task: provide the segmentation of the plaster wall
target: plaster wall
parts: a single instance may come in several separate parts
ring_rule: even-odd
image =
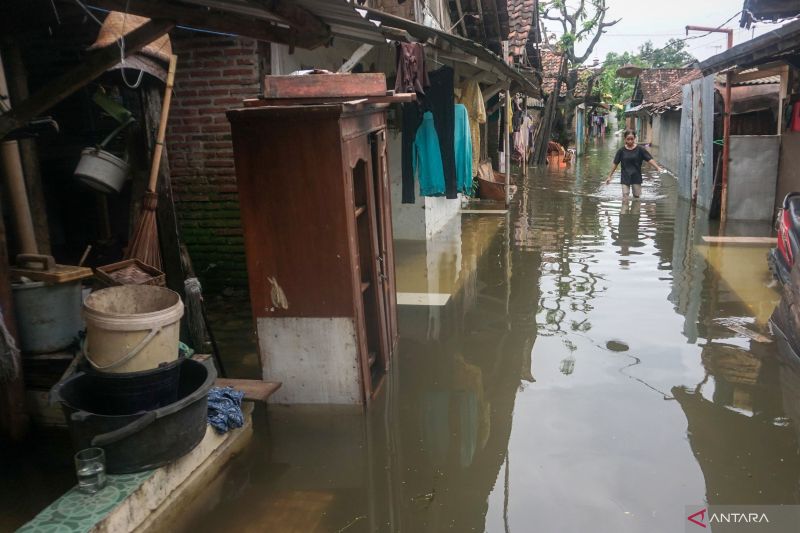
[[[402,204],[402,194],[401,133],[397,130],[390,130],[388,135],[389,171],[391,182],[392,210],[394,238],[406,240],[424,240],[429,239],[441,231],[451,221],[459,215],[461,206],[460,200],[437,197],[420,197],[418,193],[418,185],[415,181],[415,202],[411,204]]]
[[[681,115],[681,111],[669,111],[653,117],[653,129],[651,153],[662,165],[674,173],[678,171],[678,165],[680,142],[680,135]]]

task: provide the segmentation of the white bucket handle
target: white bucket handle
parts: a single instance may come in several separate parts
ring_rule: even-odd
[[[99,365],[91,359],[88,353],[87,346],[88,342],[84,343],[83,348],[83,355],[96,370],[107,370],[115,368],[128,362],[147,346],[152,339],[162,330],[161,325],[158,325],[150,330],[147,336],[134,347],[130,352],[120,359],[106,365]]]

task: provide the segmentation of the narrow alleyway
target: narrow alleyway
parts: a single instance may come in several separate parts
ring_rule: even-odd
[[[701,236],[718,231],[677,198],[675,179],[667,174],[646,178],[642,200],[621,203],[619,185],[603,186],[617,139],[590,145],[586,156],[568,168],[536,170],[519,187],[510,216],[462,214],[460,243],[443,242],[440,247],[398,243],[399,290],[451,294],[445,306],[400,306],[400,346],[391,377],[367,418],[350,410],[271,407],[256,419],[256,440],[196,505],[186,531],[405,531],[409,532],[640,531],[678,531],[684,529],[685,506],[703,504],[763,504],[800,503],[800,371],[779,363],[766,321],[779,296],[771,287],[764,247],[704,246]]]

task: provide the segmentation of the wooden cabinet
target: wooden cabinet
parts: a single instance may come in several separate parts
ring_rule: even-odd
[[[385,104],[342,104],[271,106],[265,100],[263,105],[230,111],[241,214],[244,229],[250,291],[264,377],[285,383],[275,397],[278,403],[368,404],[379,390],[388,369],[397,340],[396,297],[387,152]]]

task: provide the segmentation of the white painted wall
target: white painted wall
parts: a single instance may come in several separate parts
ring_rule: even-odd
[[[316,68],[330,70],[335,72],[345,62],[361,44],[346,39],[336,38],[332,47],[321,47],[311,50],[296,48],[293,54],[289,54],[289,46],[274,43],[270,45],[271,54],[271,74],[276,75],[288,75],[295,71],[312,68]]]
[[[402,204],[402,168],[401,157],[402,147],[400,130],[390,130],[388,138],[389,164],[389,172],[391,180],[391,188],[394,238],[406,240],[422,240],[429,239],[443,229],[450,221],[459,216],[461,205],[461,199],[447,199],[443,197],[419,197],[419,183],[414,183],[415,193],[415,204]]]
[[[387,147],[388,151],[390,181],[391,185],[392,218],[394,238],[404,240],[422,240],[426,239],[425,203],[424,198],[415,195],[415,204],[402,204],[402,170],[401,157],[402,147],[400,130],[389,130]],[[415,194],[419,190],[415,183]]]

